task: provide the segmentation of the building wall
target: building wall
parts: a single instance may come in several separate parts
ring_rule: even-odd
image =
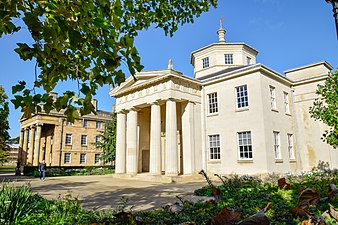
[[[207,95],[217,91],[219,111],[216,115],[206,115],[206,134],[205,139],[208,152],[208,173],[219,173],[223,174],[240,173],[262,173],[267,172],[267,167],[265,147],[264,119],[262,113],[262,105],[261,98],[256,96],[261,96],[260,79],[260,75],[255,73],[216,83],[205,87],[205,102],[208,103],[208,99]],[[241,160],[239,157],[238,136],[237,132],[244,132],[251,131],[252,138],[253,160]],[[208,135],[220,134],[221,160],[210,160],[209,145]],[[245,109],[237,109],[236,104],[236,88],[243,85],[247,85],[248,95],[249,107]],[[208,106],[206,103],[204,107],[206,111]]]
[[[21,130],[29,130],[29,140],[28,148],[26,149],[24,140],[20,140],[22,152],[23,152],[24,159],[22,160],[24,164],[35,165],[45,159],[47,164],[51,166],[81,166],[102,165],[102,162],[94,164],[95,154],[102,154],[103,150],[96,148],[95,144],[96,138],[104,128],[104,124],[111,120],[111,114],[100,111],[95,115],[88,115],[75,120],[72,125],[67,125],[67,122],[63,116],[62,112],[58,113],[53,112],[49,114],[41,114],[35,115],[30,119],[21,118]],[[66,135],[67,133],[72,135],[72,144],[66,144]],[[81,145],[81,135],[87,135],[87,145]],[[80,154],[86,154],[86,158],[85,163],[80,163]],[[38,142],[37,127],[41,126],[41,136]],[[70,153],[70,162],[65,163],[65,154]],[[88,125],[86,129],[82,125],[83,120],[88,120]],[[102,123],[102,127],[97,129],[96,124],[97,120]],[[40,142],[39,152],[36,151],[37,147],[35,146]],[[20,138],[24,139],[26,138],[27,132]]]
[[[297,137],[297,147],[300,160],[300,166],[302,170],[310,170],[314,167],[318,166],[318,163],[321,161],[329,164],[331,168],[338,168],[338,152],[321,140],[322,135],[327,128],[323,123],[319,121],[315,121],[311,116],[309,112],[309,108],[313,105],[313,101],[318,97],[315,93],[318,84],[324,84],[324,79],[319,80],[310,80],[307,82],[297,85],[293,87],[294,90],[293,95],[295,119],[295,125]]]
[[[288,142],[287,135],[291,134],[295,136],[293,128],[293,121],[291,96],[291,92],[290,83],[286,83],[282,82],[275,77],[269,76],[263,74],[260,76],[261,80],[261,95],[259,96],[262,100],[262,112],[264,127],[265,144],[264,148],[266,149],[267,155],[266,162],[268,171],[271,171],[279,173],[286,172],[286,171],[295,172],[297,168],[297,159],[290,159],[289,155],[288,146]],[[274,136],[273,132],[279,132],[280,141],[279,139],[281,159],[275,159],[274,140]],[[276,108],[271,108],[271,100],[270,87],[274,87],[275,89]],[[284,102],[284,93],[288,94],[289,111],[286,113]]]

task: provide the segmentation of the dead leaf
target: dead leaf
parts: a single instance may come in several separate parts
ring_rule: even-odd
[[[306,208],[310,206],[310,205],[314,205],[314,206],[318,204],[320,196],[319,195],[319,194],[312,189],[306,189],[301,193],[299,197],[297,206],[302,208]]]
[[[207,224],[220,225],[231,225],[235,224],[236,221],[239,220],[241,214],[236,210],[234,209],[230,210],[226,207],[222,208],[217,214],[210,219]]]
[[[310,220],[306,220],[302,221],[301,225],[312,225],[311,218]]]
[[[264,212],[264,210],[262,210],[252,216],[244,220],[237,224],[240,225],[270,225],[270,223]]]
[[[288,190],[292,189],[291,188],[291,185],[290,184],[286,182],[286,178],[280,178],[278,181],[278,187],[281,189],[285,188],[283,189]]]
[[[237,224],[239,225],[269,225],[270,223],[265,213],[270,207],[271,205],[270,201],[265,208],[261,210],[257,213],[242,221]]]
[[[293,217],[295,218],[299,217],[306,218],[310,218],[310,216],[311,216],[309,212],[302,208],[297,206],[298,207],[291,208],[290,211]]]
[[[216,203],[220,201],[221,199],[221,193],[220,189],[216,188],[213,188],[212,191],[212,193],[214,197]]]

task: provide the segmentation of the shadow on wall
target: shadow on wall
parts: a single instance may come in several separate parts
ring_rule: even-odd
[[[318,171],[325,172],[337,172],[337,169],[336,168],[332,169],[329,163],[330,162],[326,162],[319,160],[318,164],[317,166],[312,168],[312,172]]]

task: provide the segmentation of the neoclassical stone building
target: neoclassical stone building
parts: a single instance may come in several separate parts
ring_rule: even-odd
[[[203,169],[209,173],[232,174],[253,174],[297,172],[310,170],[321,161],[329,163],[332,168],[338,168],[338,153],[320,139],[326,127],[310,117],[309,108],[316,97],[315,92],[317,85],[323,83],[332,67],[327,62],[321,62],[286,71],[283,75],[256,61],[258,51],[244,43],[227,43],[224,39],[225,30],[221,27],[218,31],[219,42],[194,51],[191,55],[191,63],[194,68],[194,79],[173,69],[171,60],[166,70],[146,71],[135,74],[135,79],[131,76],[123,83],[110,91],[110,95],[116,98],[117,126],[117,138],[116,173],[133,176],[142,173],[175,177],[179,175],[193,175]]]
[[[94,99],[93,104],[96,110],[96,115],[92,114],[86,115],[75,119],[74,123],[67,122],[63,111],[58,112],[54,110],[48,114],[44,113],[37,114],[28,119],[23,117],[20,118],[21,128],[19,146],[19,161],[24,165],[30,165],[37,166],[40,161],[45,160],[48,166],[87,166],[102,165],[103,163],[100,159],[102,153],[102,149],[96,148],[95,142],[101,141],[99,135],[104,128],[105,123],[112,120],[111,113],[103,111],[97,109],[97,101]],[[57,96],[55,92],[50,94]]]

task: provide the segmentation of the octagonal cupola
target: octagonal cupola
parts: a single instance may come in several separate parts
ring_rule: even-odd
[[[227,43],[224,38],[225,34],[225,31],[222,26],[222,21],[221,19],[220,26],[217,32],[218,36],[218,42],[204,47],[195,51],[191,55],[191,63],[194,68],[194,77],[197,79],[203,78],[205,76],[224,70],[231,68],[242,67],[254,64],[256,64],[256,58],[258,51],[248,45],[244,43]]]

